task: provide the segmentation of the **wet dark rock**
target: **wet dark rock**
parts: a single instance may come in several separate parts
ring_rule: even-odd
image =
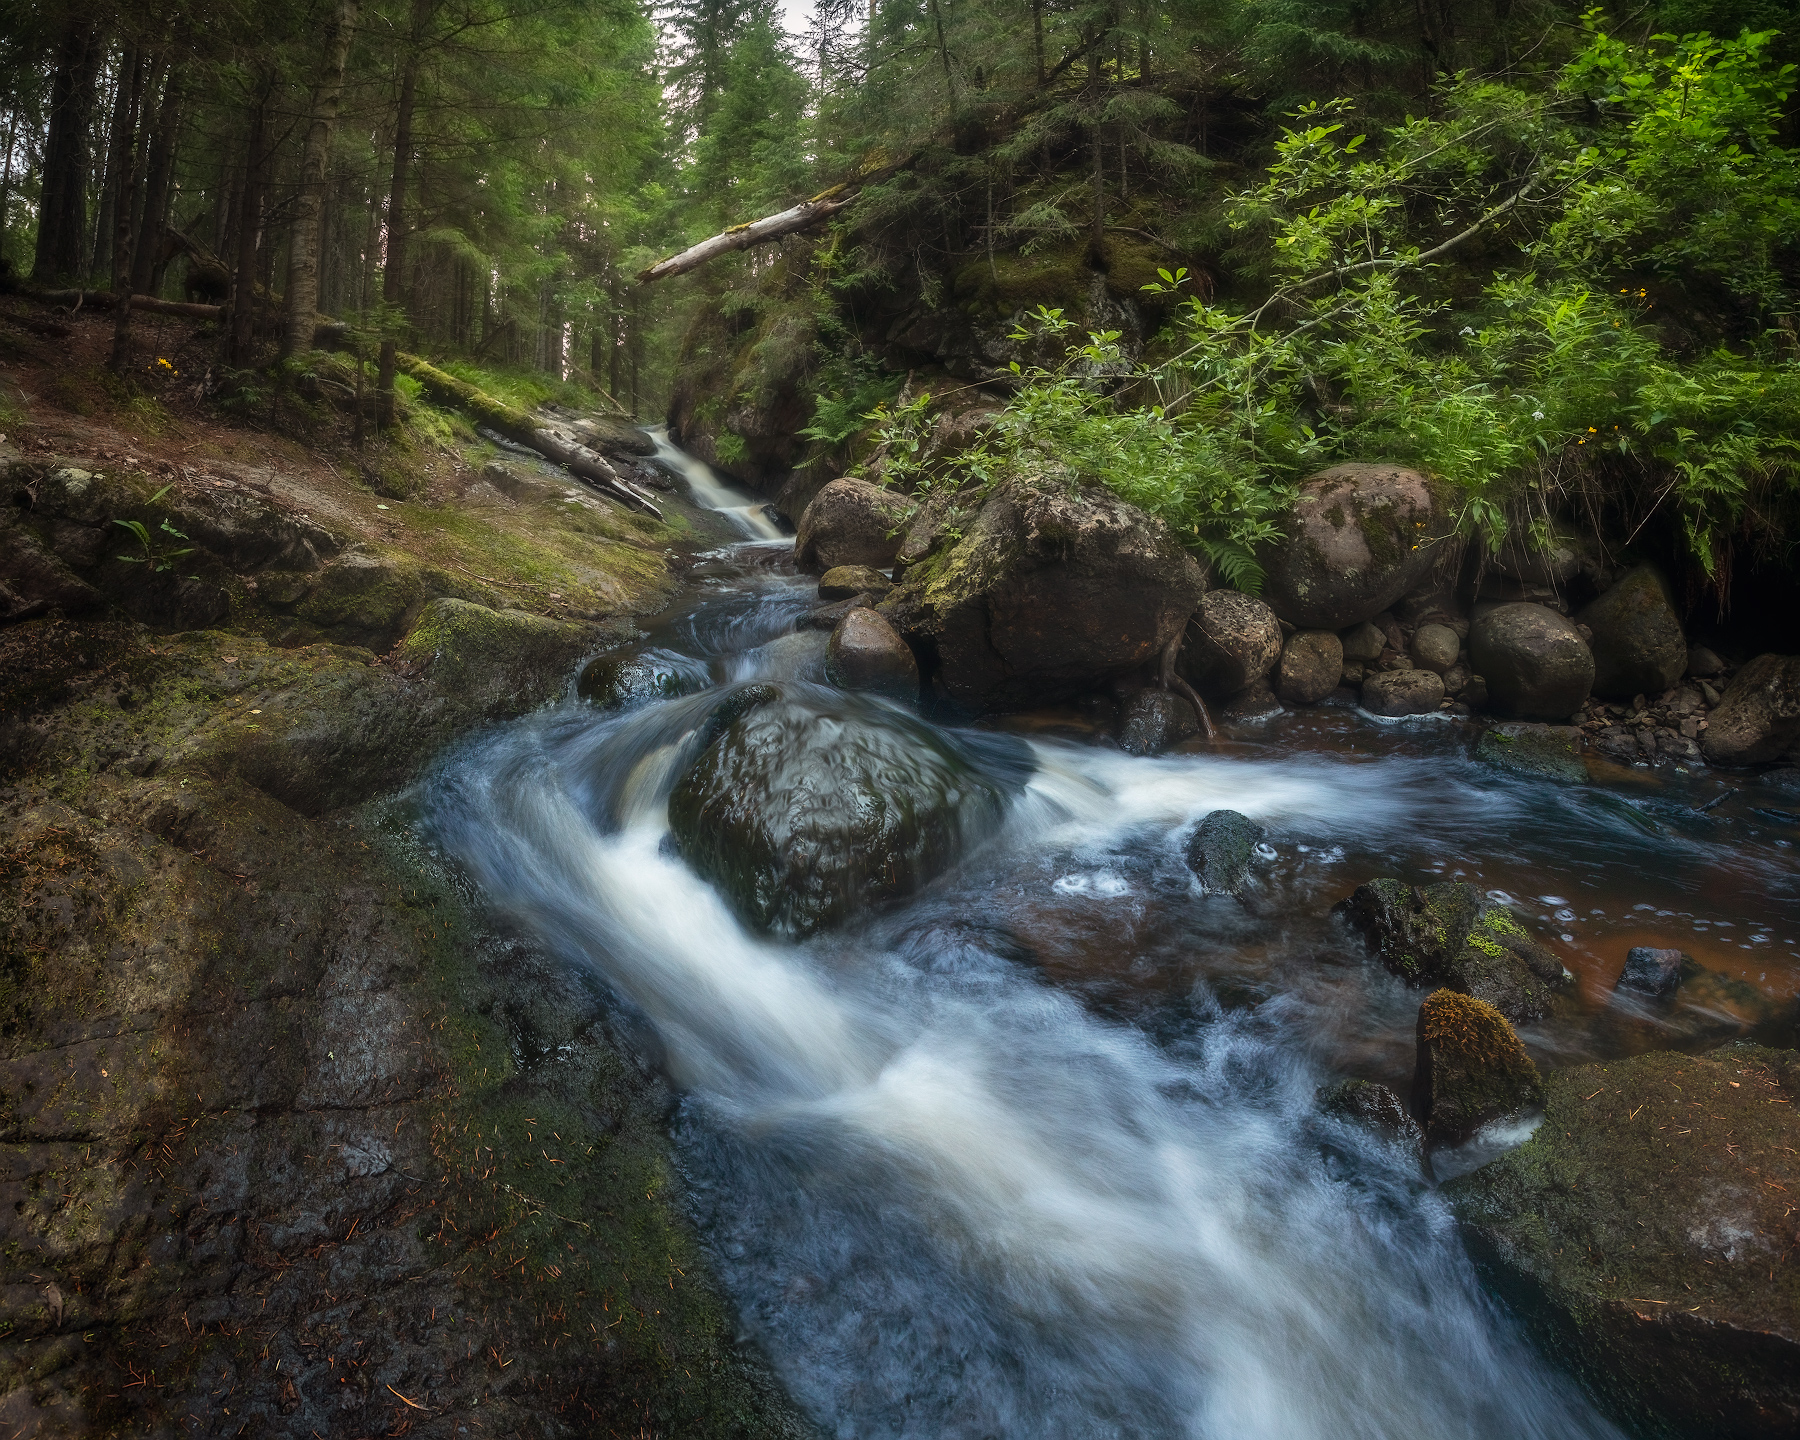
[[[1349,1121],[1422,1161],[1425,1151],[1424,1132],[1400,1097],[1386,1085],[1359,1079],[1348,1079],[1320,1088],[1316,1103],[1321,1113]]]
[[[9,522],[0,514],[0,621],[17,621],[54,610],[70,616],[85,614],[103,602],[98,590],[71,571],[69,567],[21,524]]]
[[[1638,946],[1628,950],[1625,967],[1614,988],[1663,999],[1674,993],[1680,983],[1684,957],[1679,949]]]
[[[1280,625],[1273,611],[1258,598],[1230,590],[1212,590],[1205,594],[1187,626],[1178,664],[1183,674],[1197,689],[1222,695],[1234,694],[1270,675],[1283,651]]]
[[[1242,726],[1253,725],[1284,713],[1282,704],[1266,681],[1258,681],[1229,696],[1216,709],[1217,722],[1226,726]]]
[[[1448,989],[1435,990],[1420,1006],[1416,1032],[1417,1055],[1411,1106],[1432,1147],[1460,1144],[1485,1125],[1524,1110],[1543,1099],[1543,1081],[1507,1019],[1497,1008],[1475,997]]]
[[[1262,826],[1239,812],[1231,810],[1219,810],[1208,813],[1187,843],[1184,853],[1188,864],[1207,891],[1240,896],[1249,879],[1252,854],[1265,833]]]
[[[1386,637],[1383,631],[1372,623],[1365,621],[1344,630],[1340,638],[1344,657],[1347,662],[1356,661],[1371,663],[1378,661],[1387,645]]]
[[[1124,704],[1118,730],[1119,745],[1126,753],[1137,756],[1155,756],[1200,733],[1198,718],[1190,702],[1184,697],[1158,689],[1144,689],[1136,692]]]
[[[1612,699],[1625,699],[1639,693],[1658,693],[1678,683],[1687,667],[1689,650],[1665,580],[1655,566],[1643,565],[1631,570],[1575,617],[1591,631],[1590,647],[1594,661],[1593,693]]]
[[[1283,647],[1277,669],[1275,690],[1280,699],[1291,704],[1314,704],[1330,695],[1340,682],[1343,671],[1343,648],[1338,636],[1329,630],[1299,630],[1289,637]]]
[[[1527,720],[1566,720],[1588,696],[1593,685],[1594,659],[1586,642],[1570,620],[1539,604],[1501,604],[1477,616],[1471,626],[1469,645],[1473,669],[1485,679],[1488,706],[1500,715]]]
[[[899,532],[914,507],[904,495],[859,480],[839,479],[829,482],[806,507],[796,528],[794,561],[802,571],[821,574],[842,566],[865,566],[882,572],[893,568],[900,543]]]
[[[1394,669],[1369,675],[1362,684],[1361,701],[1364,708],[1377,715],[1399,717],[1435,713],[1446,695],[1441,676],[1429,671],[1416,669]]]
[[[818,589],[819,598],[829,601],[847,599],[862,594],[869,594],[879,601],[893,586],[887,575],[866,565],[844,565],[831,568],[821,577]]]
[[[913,893],[998,824],[1011,790],[1031,772],[1028,751],[1011,737],[984,736],[979,754],[904,713],[845,695],[842,709],[822,713],[812,704],[786,699],[759,704],[731,721],[678,780],[669,801],[671,827],[683,858],[721,891],[746,923],[765,931],[800,937],[845,922],[875,906]]]
[[[1386,968],[1414,985],[1442,985],[1485,1001],[1514,1023],[1526,1023],[1548,1014],[1556,993],[1571,985],[1574,979],[1555,956],[1526,932],[1511,911],[1466,882],[1443,882],[1422,888],[1384,877],[1359,886],[1336,910],[1368,937]]]
[[[797,680],[826,685],[830,634],[811,629],[803,629],[775,639],[744,653],[746,660],[753,665],[757,674],[772,681]]]
[[[833,631],[847,614],[854,609],[875,606],[878,597],[868,593],[859,593],[806,612],[795,621],[795,631],[814,630],[828,632]]]
[[[1205,591],[1199,564],[1160,523],[1102,490],[1002,482],[986,493],[977,512],[955,534],[945,530],[880,608],[920,657],[942,695],[959,709],[974,712],[1015,710],[1062,702],[1155,662],[1184,625]]]
[[[1711,713],[1702,745],[1706,759],[1714,764],[1730,766],[1757,764],[1782,758],[1800,746],[1800,656],[1758,655],[1740,670],[1723,692],[1719,707]]]
[[[1704,646],[1693,646],[1688,653],[1685,675],[1697,678],[1709,678],[1718,676],[1726,668],[1725,663],[1715,652]]]
[[[830,634],[825,673],[829,682],[841,688],[882,695],[905,704],[916,704],[920,694],[920,680],[917,662],[910,648],[884,617],[871,608],[851,608]]]
[[[1704,1056],[1660,1052],[1563,1070],[1548,1077],[1544,1121],[1523,1147],[1444,1186],[1479,1266],[1547,1351],[1560,1357],[1633,1433],[1729,1440],[1770,1440],[1800,1432],[1800,1311],[1790,1267],[1800,1235],[1792,1205],[1800,1187],[1800,1055],[1739,1042]]]
[[[1340,631],[1381,612],[1419,585],[1449,550],[1442,537],[1454,530],[1446,487],[1413,470],[1391,465],[1347,464],[1328,469],[1302,483],[1293,511],[1285,523],[1287,538],[1260,554],[1266,574],[1264,597],[1276,614],[1296,627]]]
[[[1486,727],[1476,741],[1472,752],[1477,760],[1497,768],[1569,783],[1583,783],[1590,777],[1581,757],[1581,731],[1578,727],[1521,722],[1496,724]]]
[[[577,695],[600,710],[620,710],[700,691],[710,683],[704,666],[672,651],[654,650],[643,652],[623,651],[598,657],[583,668],[577,681]],[[409,636],[408,648],[415,643]]]
[[[1455,630],[1446,625],[1433,622],[1420,625],[1415,630],[1409,646],[1409,655],[1416,667],[1443,676],[1455,666],[1461,647],[1461,642]]]

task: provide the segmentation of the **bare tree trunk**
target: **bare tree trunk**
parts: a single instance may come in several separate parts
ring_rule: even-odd
[[[5,150],[3,175],[0,175],[0,255],[4,255],[4,243],[8,228],[9,210],[13,178],[13,157],[17,134],[18,110],[16,89],[8,98],[9,116]]]
[[[135,117],[130,107],[134,77],[138,64],[138,51],[128,44],[121,49],[115,73],[104,170],[101,180],[99,203],[86,274],[95,278],[111,275],[115,222],[124,164],[124,153]]]
[[[265,138],[268,114],[276,78],[271,70],[259,77],[246,146],[243,185],[239,196],[236,257],[231,300],[230,363],[241,368],[250,362],[253,352],[259,231],[261,223]]]
[[[410,160],[413,115],[424,30],[432,11],[434,0],[413,0],[409,48],[403,69],[396,120],[394,158],[387,214],[387,237],[382,296],[385,306],[396,311],[402,302],[407,234],[404,206]],[[393,424],[397,342],[390,334],[382,339],[377,374],[378,423],[384,428]]]
[[[179,73],[171,66],[166,79],[157,113],[155,132],[150,144],[141,220],[134,248],[131,287],[137,293],[157,293],[160,289],[161,259],[171,193],[181,105]]]
[[[103,47],[98,26],[78,13],[69,21],[58,47],[50,97],[51,105],[44,150],[38,228],[32,278],[41,284],[80,277],[86,233],[86,206],[89,171],[89,133]]]
[[[122,65],[119,82],[122,91],[128,91],[128,125],[124,144],[114,152],[119,167],[115,195],[115,221],[112,248],[113,290],[117,298],[110,366],[115,374],[123,374],[128,367],[131,302],[130,278],[132,266],[133,214],[139,176],[138,119],[144,93],[147,63],[135,50],[128,50]]]
[[[1037,84],[1041,87],[1046,80],[1043,23],[1043,0],[1032,0],[1032,11],[1034,50]]]
[[[281,350],[284,357],[311,349],[319,284],[320,224],[330,146],[340,108],[345,67],[359,7],[358,0],[339,0],[336,14],[327,26],[321,72],[312,97],[311,120],[305,144],[296,212],[291,234],[285,302],[285,323]]]

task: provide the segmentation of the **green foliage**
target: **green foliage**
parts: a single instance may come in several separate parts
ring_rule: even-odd
[[[869,424],[873,412],[892,401],[901,389],[902,377],[885,373],[871,357],[834,357],[826,361],[815,383],[815,408],[811,424],[799,432],[802,437],[832,446],[841,446]]]
[[[1409,463],[1452,482],[1462,499],[1462,521],[1498,543],[1512,522],[1546,532],[1551,509],[1587,488],[1635,475],[1654,506],[1672,506],[1702,569],[1718,576],[1734,536],[1800,479],[1800,362],[1769,341],[1687,357],[1670,351],[1648,322],[1649,291],[1617,280],[1647,269],[1713,273],[1775,317],[1792,306],[1779,277],[1791,272],[1800,219],[1794,154],[1776,143],[1777,108],[1790,91],[1790,69],[1766,63],[1766,34],[1720,42],[1702,34],[1625,46],[1591,22],[1585,43],[1552,88],[1536,91],[1464,79],[1445,88],[1441,114],[1358,133],[1349,100],[1306,103],[1277,142],[1265,176],[1232,198],[1227,214],[1245,244],[1259,251],[1275,290],[1255,308],[1188,302],[1177,321],[1175,353],[1157,365],[1125,365],[1114,333],[1093,334],[1054,369],[1026,369],[993,442],[1015,465],[1033,453],[1063,461],[1192,536],[1235,584],[1256,586],[1255,547],[1274,537],[1294,481],[1323,463],[1374,458]],[[1440,257],[1476,235],[1505,239],[1514,258],[1452,322],[1430,273]],[[1604,92],[1597,123],[1571,109],[1570,95]],[[1068,330],[1059,311],[1039,310],[1036,334]],[[1168,270],[1145,289],[1166,295],[1183,277]],[[1124,402],[1147,389],[1156,403]]]
[[[127,563],[146,565],[151,572],[159,573],[171,570],[175,561],[193,552],[194,546],[178,547],[155,537],[143,522],[135,519],[115,519],[114,523],[128,530],[138,542],[142,553],[135,555],[120,554],[116,558]],[[173,525],[166,515],[158,527],[158,533],[174,540],[186,540],[190,538]],[[161,501],[171,487],[166,485],[152,496],[149,503],[154,505]]]

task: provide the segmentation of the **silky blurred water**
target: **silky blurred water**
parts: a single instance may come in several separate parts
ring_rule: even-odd
[[[1565,791],[1480,770],[1431,733],[1397,741],[1348,714],[1301,721],[1304,744],[1258,743],[1147,760],[1045,731],[1026,741],[1032,770],[996,836],[908,903],[803,945],[750,935],[668,842],[667,795],[721,689],[618,715],[569,706],[528,718],[455,757],[434,784],[430,823],[488,896],[571,965],[596,971],[653,1030],[682,1101],[675,1133],[702,1235],[745,1328],[826,1433],[843,1436],[994,1437],[1573,1437],[1614,1433],[1480,1290],[1445,1208],[1409,1158],[1315,1110],[1316,1087],[1344,1073],[1406,1083],[1418,996],[1373,963],[1327,913],[1357,883],[1380,873],[1504,880],[1570,962],[1645,923],[1629,902],[1634,877],[1657,873],[1667,919],[1692,927],[1705,901],[1695,870],[1732,874],[1763,908],[1734,920],[1768,958],[1792,943],[1793,879],[1781,837],[1659,793]],[[707,665],[720,688],[767,676],[838,724],[883,724],[879,701],[845,703],[795,669],[779,643],[814,592],[767,546],[745,545],[709,558],[695,603],[652,638]],[[1269,828],[1247,903],[1199,893],[1180,845],[1206,812],[1227,805]],[[1592,1007],[1526,1037],[1546,1060],[1625,1044]],[[1778,1017],[1789,990],[1742,981],[1740,1027]]]

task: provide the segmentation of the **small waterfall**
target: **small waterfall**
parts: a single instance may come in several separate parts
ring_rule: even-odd
[[[721,478],[710,466],[675,446],[669,439],[665,426],[645,427],[657,447],[654,459],[686,480],[695,503],[724,515],[746,538],[756,540],[778,540],[784,538],[783,532],[770,515],[768,502],[749,499],[742,489]]]

